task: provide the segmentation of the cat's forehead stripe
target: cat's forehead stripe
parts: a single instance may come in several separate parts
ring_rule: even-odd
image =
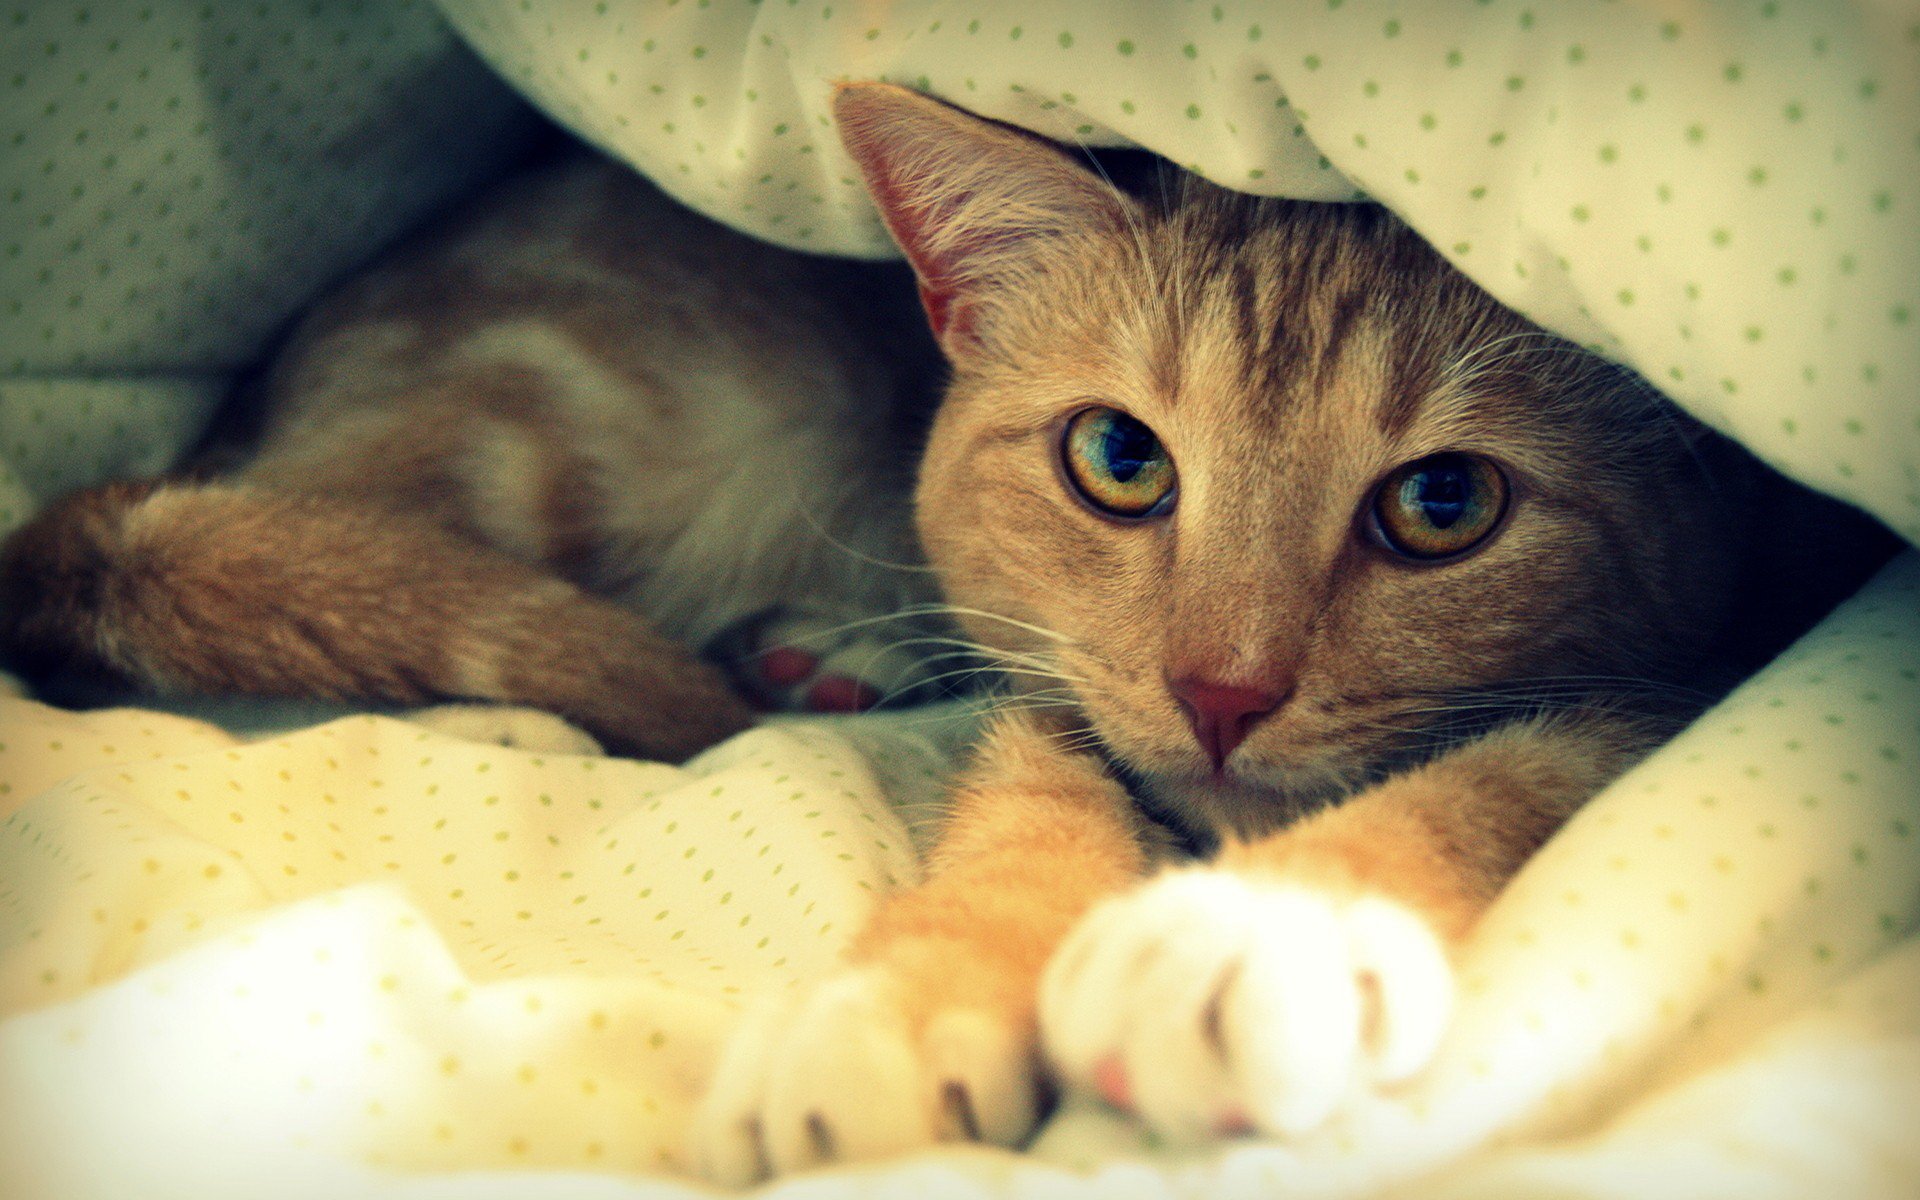
[[[1176,395],[1184,361],[1197,353],[1202,361],[1224,350],[1237,362],[1245,402],[1254,405],[1313,403],[1343,388],[1359,388],[1353,399],[1372,408],[1375,425],[1383,435],[1397,440],[1407,434],[1442,381],[1446,364],[1469,348],[1493,305],[1451,276],[1443,263],[1390,215],[1369,206],[1302,205],[1247,197],[1187,183],[1171,219],[1178,234],[1167,241],[1169,285],[1163,293],[1178,352],[1161,359],[1165,395]],[[1196,345],[1194,335],[1210,328],[1222,344]]]
[[[1312,387],[1317,394],[1325,394],[1337,384],[1358,323],[1367,305],[1367,297],[1359,291],[1348,291],[1328,304],[1323,328],[1316,329],[1316,358]]]

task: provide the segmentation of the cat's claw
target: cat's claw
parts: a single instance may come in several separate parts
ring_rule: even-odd
[[[884,966],[868,966],[841,971],[791,1002],[750,1015],[726,1047],[713,1084],[694,1121],[694,1157],[703,1175],[731,1187],[827,1163],[868,1160],[940,1142],[972,1141],[1012,1146],[1032,1128],[1041,1107],[1030,1035],[987,1009],[939,1007],[917,1015],[905,982]]]
[[[1312,1131],[1369,1089],[1405,1080],[1429,1062],[1452,1013],[1453,975],[1445,950],[1425,921],[1384,897],[1342,895],[1208,868],[1193,868],[1168,874],[1092,911],[1054,956],[1041,980],[1041,1033],[1047,1055],[1065,1084],[1090,1090],[1172,1137],[1195,1140],[1243,1131],[1293,1137]]]

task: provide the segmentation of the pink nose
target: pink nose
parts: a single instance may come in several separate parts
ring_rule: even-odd
[[[1213,762],[1216,771],[1222,769],[1227,758],[1242,742],[1261,717],[1273,711],[1287,698],[1288,692],[1216,683],[1205,679],[1188,677],[1168,681],[1171,691],[1187,715],[1197,741]]]

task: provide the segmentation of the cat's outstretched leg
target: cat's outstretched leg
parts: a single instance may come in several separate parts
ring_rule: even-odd
[[[1035,1040],[1034,997],[1040,970],[1060,938],[1093,903],[1133,882],[1146,865],[1132,802],[1093,756],[1065,752],[1029,718],[1000,719],[987,735],[932,857],[927,882],[886,899],[851,951],[847,966],[784,1007],[751,1017],[731,1042],[693,1128],[695,1159],[710,1178],[734,1185],[827,1162],[871,1158],[939,1141],[976,1140],[1011,1146],[1028,1133],[1045,1107]]]
[[[533,706],[579,724],[613,751],[679,760],[749,725],[752,713],[714,671],[635,614],[429,523],[319,497],[237,485],[141,483],[109,484],[58,500],[0,547],[0,659],[31,677],[80,675],[105,684],[173,694],[243,694],[408,704],[463,699]]]
[[[1367,1089],[1397,1083],[1427,1065],[1452,1017],[1454,950],[1504,884],[1569,815],[1658,739],[1650,722],[1600,714],[1518,724],[1477,740],[1268,838],[1228,846],[1216,862],[1169,872],[1093,911],[1067,940],[1043,977],[1040,1005],[1046,1054],[1065,1082],[1094,1091],[1170,1135],[1195,1139],[1231,1131],[1295,1136],[1315,1128]]]

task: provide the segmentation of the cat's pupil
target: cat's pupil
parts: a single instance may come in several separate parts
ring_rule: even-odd
[[[1471,494],[1471,484],[1464,472],[1458,469],[1444,467],[1422,470],[1409,481],[1415,502],[1429,524],[1443,530],[1452,527],[1466,512]]]
[[[1109,424],[1104,441],[1103,451],[1108,471],[1114,480],[1121,483],[1129,482],[1156,457],[1157,442],[1151,432],[1138,422],[1117,415]]]

